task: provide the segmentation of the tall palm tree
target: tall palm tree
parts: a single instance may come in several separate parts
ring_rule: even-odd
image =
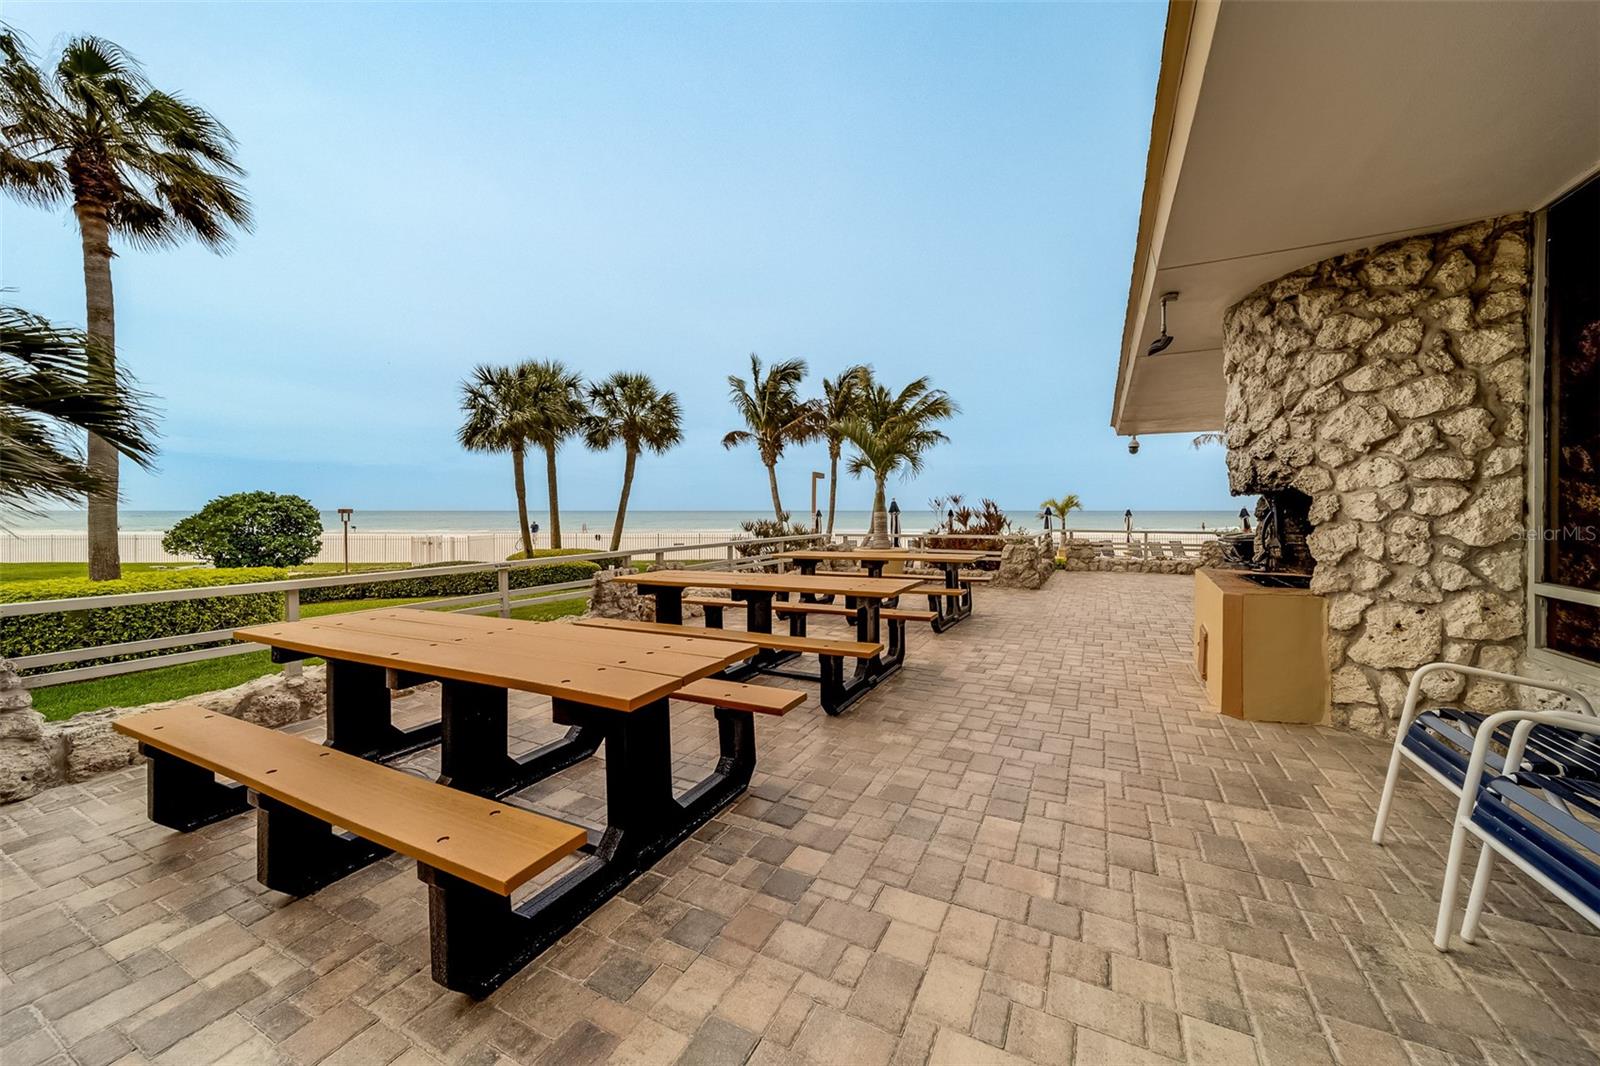
[[[681,409],[676,393],[662,392],[646,374],[619,372],[589,387],[590,412],[584,424],[585,443],[592,449],[605,450],[621,442],[625,453],[624,477],[610,545],[612,551],[619,549],[638,456],[645,449],[661,454],[682,442]]]
[[[135,391],[125,374],[108,380],[96,370],[90,342],[82,332],[55,327],[48,320],[15,307],[0,305],[0,453],[0,504],[31,513],[41,501],[75,502],[104,487],[81,453],[75,431],[88,431],[141,466],[148,467],[154,456],[152,421],[143,396]]]
[[[581,430],[587,413],[583,392],[583,379],[557,360],[526,361],[518,368],[526,375],[529,389],[528,423],[530,431],[527,439],[544,450],[546,459],[552,549],[562,548],[557,479],[556,454],[563,442]]]
[[[1066,526],[1067,518],[1070,511],[1084,508],[1078,494],[1068,493],[1057,498],[1047,499],[1039,504],[1041,518],[1046,510],[1050,511],[1060,518],[1063,530]]]
[[[807,363],[799,358],[772,363],[764,372],[759,357],[752,352],[750,382],[733,374],[728,377],[731,401],[747,428],[726,433],[722,442],[728,450],[746,443],[754,444],[767,471],[775,519],[780,523],[787,522],[787,514],[782,507],[776,475],[776,463],[789,444],[799,444],[815,439],[818,433],[815,406],[799,398],[799,387],[807,371]]]
[[[855,414],[860,401],[863,382],[870,377],[870,367],[852,364],[832,379],[824,378],[822,382],[823,395],[814,407],[821,437],[826,441],[830,463],[829,476],[828,509],[826,531],[831,537],[835,521],[839,462],[844,442],[843,426],[847,418]]]
[[[16,33],[0,28],[0,188],[44,208],[71,204],[80,231],[91,373],[104,389],[116,381],[114,304],[111,269],[113,235],[141,248],[171,246],[190,236],[217,252],[230,246],[232,228],[249,229],[251,211],[237,179],[244,173],[233,157],[235,141],[225,127],[205,111],[177,95],[152,88],[138,63],[114,43],[90,36],[70,39],[47,77]],[[96,581],[120,577],[117,541],[118,447],[93,432],[88,437],[87,461],[97,487],[88,495],[89,576]]]
[[[530,559],[534,550],[528,515],[525,473],[525,458],[531,431],[529,416],[531,397],[527,374],[522,367],[492,366],[479,364],[461,385],[461,409],[465,417],[458,433],[459,442],[468,450],[486,452],[508,452],[512,459],[520,531],[524,551]]]
[[[841,432],[858,450],[848,461],[847,470],[856,478],[869,471],[875,482],[869,547],[882,548],[890,545],[887,533],[886,481],[894,473],[909,475],[920,472],[927,450],[949,439],[935,424],[952,418],[960,409],[943,390],[932,388],[928,377],[920,377],[895,394],[869,376],[863,383],[859,411],[845,421]]]

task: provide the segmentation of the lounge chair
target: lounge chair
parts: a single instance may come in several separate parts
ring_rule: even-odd
[[[1597,715],[1590,701],[1574,688],[1559,683],[1444,662],[1426,663],[1413,673],[1396,733],[1372,835],[1373,842],[1382,845],[1403,757],[1459,797],[1476,736],[1487,716],[1482,713],[1442,707],[1418,714],[1423,680],[1432,673],[1449,671],[1471,679],[1489,680],[1560,693],[1573,701],[1580,714],[1591,717]],[[1562,730],[1533,729],[1521,769],[1561,776],[1593,774],[1599,764],[1600,742],[1577,738]],[[1491,768],[1497,773],[1505,769],[1498,756],[1489,755]],[[1503,746],[1507,736],[1496,739]]]
[[[1600,784],[1600,720],[1593,715],[1563,711],[1507,711],[1485,718],[1475,736],[1459,799],[1435,932],[1435,946],[1443,952],[1449,946],[1449,927],[1468,834],[1478,837],[1482,845],[1461,930],[1461,938],[1470,943],[1475,937],[1496,855],[1504,856],[1526,874],[1568,904],[1591,924],[1600,927]],[[1492,750],[1506,737],[1503,765],[1525,766],[1538,732],[1564,739],[1567,757],[1581,756],[1582,777],[1520,769],[1506,775],[1493,768],[1500,761]]]

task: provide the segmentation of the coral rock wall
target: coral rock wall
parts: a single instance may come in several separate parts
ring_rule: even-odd
[[[1228,469],[1234,493],[1297,489],[1311,497],[1313,588],[1329,596],[1329,662],[1333,723],[1381,734],[1400,713],[1410,669],[1436,658],[1507,671],[1515,666],[1524,644],[1524,462],[1528,376],[1529,225],[1525,215],[1488,220],[1323,261],[1264,285],[1227,311],[1223,319]],[[1503,687],[1438,676],[1428,696],[1487,709],[1506,705]]]

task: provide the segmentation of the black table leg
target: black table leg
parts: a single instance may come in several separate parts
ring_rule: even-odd
[[[556,699],[553,711],[558,722],[603,730],[606,743],[608,825],[596,849],[570,872],[516,908],[509,899],[419,862],[418,877],[428,885],[433,978],[450,989],[476,996],[485,995],[565,934],[744,791],[756,764],[753,715],[717,707],[721,753],[716,769],[680,799],[672,796],[670,730],[666,699],[631,712],[616,712]]]
[[[794,561],[802,576],[816,576],[819,561],[802,559]],[[802,592],[799,598],[799,602],[806,603],[832,603],[832,596],[820,596],[807,592]]]
[[[963,621],[972,614],[972,592],[969,585],[960,596],[929,596],[929,607],[937,613],[931,624],[934,633],[942,633]],[[947,589],[961,588],[958,564],[942,564]]]
[[[732,598],[746,603],[746,630],[753,633],[772,634],[774,612],[773,605],[774,593],[765,591],[736,589],[731,591]],[[745,664],[748,668],[745,674],[769,668],[797,657],[797,652],[763,648]]]
[[[676,586],[641,585],[638,590],[643,594],[653,596],[655,604],[655,621],[666,624],[683,625],[683,610],[682,605],[683,589]]]
[[[182,832],[187,832],[242,812],[249,807],[247,791],[243,785],[226,785],[217,781],[213,772],[155,748],[141,744],[138,750],[150,760],[147,772],[147,799],[148,815],[151,821]]]
[[[355,836],[335,831],[332,825],[293,807],[252,791],[251,800],[258,807],[257,855],[257,880],[268,888],[296,896],[307,895],[389,854],[390,849]]]
[[[591,726],[573,725],[564,737],[515,758],[508,753],[508,694],[506,689],[460,681],[444,680],[441,684],[441,717],[443,726],[439,783],[483,796],[498,797],[516,791],[594,755],[603,737],[601,730]]]
[[[369,760],[384,761],[420,750],[439,742],[442,730],[442,723],[429,723],[403,731],[392,723],[391,698],[385,667],[329,659],[327,666],[326,746]]]

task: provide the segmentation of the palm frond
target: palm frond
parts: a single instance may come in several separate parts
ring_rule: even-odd
[[[140,247],[162,247],[192,238],[219,252],[230,247],[234,233],[252,228],[249,202],[239,181],[245,172],[234,156],[236,140],[216,118],[178,94],[152,88],[139,63],[116,43],[92,36],[73,38],[63,47],[50,77],[45,76],[16,32],[0,29],[0,187],[25,202],[52,207],[70,199],[103,207],[114,234]]]
[[[136,390],[126,374],[105,374],[103,357],[80,331],[60,328],[43,318],[16,307],[0,306],[0,449],[6,458],[0,465],[0,502],[27,510],[38,500],[73,501],[100,487],[101,481],[86,466],[76,431],[92,432],[135,463],[148,468],[155,458],[154,421],[148,397]]]

